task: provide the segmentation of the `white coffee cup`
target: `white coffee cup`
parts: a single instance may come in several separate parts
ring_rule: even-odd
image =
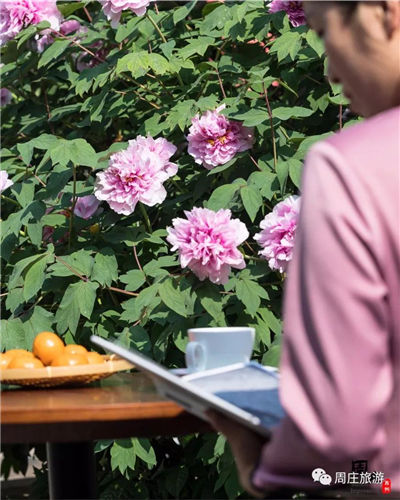
[[[193,328],[188,330],[189,341],[186,347],[186,351],[185,355],[187,367],[189,371],[197,371],[215,368],[241,362],[249,362],[254,343],[255,333],[254,328],[248,327],[209,327],[207,328]]]

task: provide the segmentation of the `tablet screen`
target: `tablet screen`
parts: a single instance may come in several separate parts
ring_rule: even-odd
[[[225,400],[256,416],[260,419],[263,426],[269,428],[278,424],[285,414],[279,400],[279,395],[278,390],[279,380],[277,375],[252,364],[215,373],[209,373],[190,375],[183,378],[192,384]]]

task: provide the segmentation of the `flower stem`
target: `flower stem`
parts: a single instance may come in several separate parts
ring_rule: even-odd
[[[1,198],[18,206],[20,206],[20,205],[17,201],[12,199],[5,195],[1,194]]]
[[[220,74],[217,68],[215,68],[215,69],[217,76],[221,91],[224,99],[228,98],[227,97],[225,91]]]
[[[147,18],[152,24],[160,36],[163,42],[167,44],[167,40],[159,27],[155,21],[150,15],[148,11],[146,14],[145,14]],[[176,74],[180,85],[183,89],[185,87],[184,83],[179,73],[177,72]]]
[[[143,204],[144,203],[139,202],[140,209],[144,218],[147,229],[150,234],[152,233],[152,229],[150,221],[146,210]]]
[[[269,116],[270,120],[271,133],[272,137],[273,154],[274,160],[274,168],[276,172],[277,160],[277,155],[275,139],[275,135],[273,125],[272,111],[271,110],[269,101],[268,96],[268,92],[265,86],[264,82],[263,81],[262,85]]]
[[[244,259],[247,260],[251,260],[259,262],[265,262],[265,259],[263,258],[252,256],[246,255],[248,254],[243,254]]]
[[[167,43],[167,41],[165,37],[155,21],[154,20],[150,15],[149,13],[146,13],[146,16],[153,25],[156,30],[159,34],[164,43]]]
[[[69,251],[71,247],[72,232],[73,228],[74,210],[76,203],[77,200],[76,195],[76,166],[77,165],[73,164],[73,193],[71,210],[70,217],[69,225],[68,246]]]

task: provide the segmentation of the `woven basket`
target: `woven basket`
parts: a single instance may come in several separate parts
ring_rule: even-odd
[[[7,384],[36,387],[50,387],[72,385],[84,385],[109,376],[116,372],[132,369],[134,365],[114,355],[102,355],[106,363],[95,364],[91,364],[66,367],[54,367],[48,366],[43,368],[25,369],[5,369],[0,371],[0,383]]]

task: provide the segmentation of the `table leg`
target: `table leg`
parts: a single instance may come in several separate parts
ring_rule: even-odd
[[[50,500],[75,499],[96,499],[96,471],[93,442],[88,442],[54,443],[46,443],[47,458],[48,462],[49,488],[49,494]]]

